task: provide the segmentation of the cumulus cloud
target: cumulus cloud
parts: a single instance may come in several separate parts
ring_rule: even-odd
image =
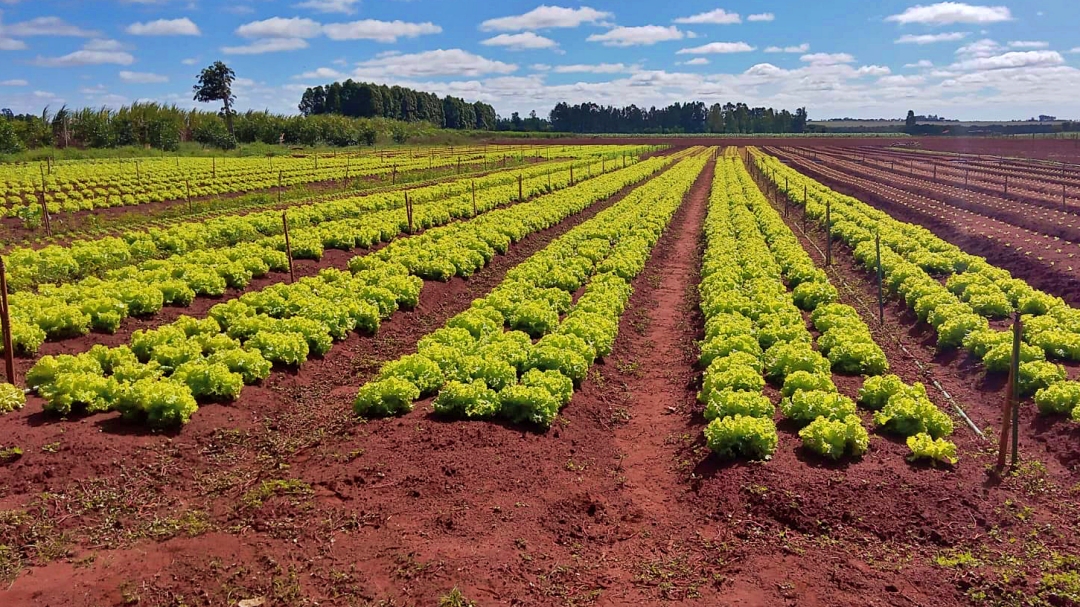
[[[247,38],[313,38],[319,36],[322,32],[322,25],[311,19],[295,17],[289,18],[274,17],[268,19],[247,23],[237,28],[236,32],[239,36]]]
[[[557,73],[587,73],[600,74],[627,73],[632,71],[636,68],[620,63],[601,63],[599,64],[579,64],[554,66],[553,71]]]
[[[356,12],[356,5],[360,4],[361,0],[308,0],[292,6],[306,9],[322,13],[333,13],[352,14]]]
[[[293,51],[307,48],[308,44],[305,39],[297,38],[265,38],[256,40],[248,44],[239,46],[230,46],[222,47],[221,51],[226,54],[239,55],[254,55],[274,52]]]
[[[772,13],[758,13],[749,15],[747,19],[751,22],[770,22],[775,20],[775,15]]]
[[[907,68],[919,68],[921,69],[930,68],[934,66],[933,62],[928,60],[920,60],[914,63],[905,64],[904,67]]]
[[[1066,63],[1064,59],[1057,51],[1014,51],[988,57],[979,57],[958,62],[950,66],[955,69],[967,71],[975,71],[1056,66]]]
[[[293,77],[295,79],[309,79],[332,80],[339,80],[345,77],[345,74],[343,74],[337,70],[331,68],[321,67],[315,70],[306,72]]]
[[[737,13],[730,13],[721,8],[687,17],[674,19],[674,23],[683,24],[738,24],[742,22],[740,15]]]
[[[602,24],[607,20],[614,17],[613,13],[597,10],[589,7],[569,8],[554,6],[542,5],[524,14],[486,20],[480,25],[480,29],[487,31],[513,31],[534,30],[554,28],[574,28],[584,24]]]
[[[37,36],[73,37],[92,37],[100,35],[99,32],[84,29],[68,23],[59,17],[51,16],[35,18],[27,21],[14,23],[0,26],[0,35],[17,38]]]
[[[1045,49],[1050,47],[1049,43],[1045,41],[1010,41],[1007,43],[1009,48],[1022,49]]]
[[[763,52],[770,53],[791,53],[796,54],[807,53],[811,46],[807,43],[801,43],[803,44],[783,47],[777,46],[770,46],[765,48]]]
[[[853,56],[847,53],[813,53],[801,56],[800,61],[814,65],[826,65],[847,64],[852,63],[856,60]]]
[[[959,41],[967,37],[969,34],[965,32],[949,32],[947,33],[915,35],[910,34],[904,35],[894,41],[897,44],[912,44],[923,45],[941,42]]]
[[[909,8],[902,13],[889,16],[885,20],[902,24],[916,24],[943,25],[960,23],[973,24],[986,24],[1012,20],[1011,10],[1004,6],[984,6],[974,5],[958,2],[943,2],[925,6],[919,5]]]
[[[197,25],[188,18],[181,18],[172,20],[162,19],[145,23],[133,23],[125,29],[128,34],[139,36],[200,36],[201,32]]]
[[[39,56],[31,63],[41,67],[71,67],[108,64],[128,66],[135,62],[134,56],[127,52],[122,44],[115,40],[107,39],[94,39],[86,42],[80,50],[58,57],[45,57]]]
[[[165,83],[169,82],[169,78],[166,76],[145,72],[136,72],[123,70],[119,72],[119,76],[122,81],[127,83],[140,84]]]
[[[460,49],[440,49],[410,54],[384,54],[374,59],[358,63],[354,76],[362,78],[367,77],[384,77],[391,76],[398,78],[429,77],[436,76],[462,76],[475,77],[490,74],[508,74],[517,70],[517,65],[489,59]]]
[[[696,47],[680,49],[676,54],[725,54],[747,52],[755,51],[755,47],[745,42],[715,42]]]
[[[698,57],[685,62],[684,61],[683,65],[693,66],[708,65],[711,63],[707,58],[702,57]]]
[[[586,40],[592,42],[600,42],[606,46],[626,47],[631,46],[645,46],[667,41],[684,39],[688,35],[674,26],[661,26],[649,25],[630,27],[624,26],[616,27],[604,33],[590,35]]]
[[[11,39],[0,36],[0,51],[12,51],[25,50],[27,46],[24,41]]]
[[[955,53],[961,57],[972,57],[972,58],[993,56],[1003,51],[1003,47],[993,40],[989,39],[982,39],[960,47]]]
[[[436,34],[442,32],[442,28],[429,22],[421,23],[411,23],[398,20],[388,22],[375,20],[361,20],[348,23],[327,24],[322,28],[328,38],[334,41],[363,39],[386,43],[396,42],[398,38],[412,38],[428,34]]]
[[[491,38],[481,41],[480,44],[487,46],[496,46],[505,48],[509,50],[528,50],[557,48],[558,44],[553,40],[536,34],[532,32],[523,32],[516,34],[500,34]]]

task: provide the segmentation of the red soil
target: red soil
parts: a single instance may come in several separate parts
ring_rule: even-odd
[[[637,280],[612,355],[598,364],[548,434],[494,423],[440,422],[420,408],[402,418],[355,424],[348,409],[356,388],[385,361],[414,350],[416,340],[498,283],[507,270],[570,225],[528,238],[474,277],[425,287],[419,309],[392,317],[374,338],[354,336],[297,373],[277,373],[261,388],[247,389],[236,406],[202,408],[189,426],[175,436],[144,435],[102,418],[51,424],[32,406],[3,420],[27,455],[3,469],[9,481],[0,486],[0,509],[27,508],[25,519],[0,518],[0,544],[23,546],[39,562],[0,594],[0,603],[14,605],[217,605],[265,596],[268,604],[433,605],[454,586],[479,605],[841,605],[963,605],[966,591],[1033,596],[1049,552],[1078,552],[1077,459],[1063,460],[1079,436],[1024,414],[1021,442],[1025,457],[1045,463],[999,481],[986,474],[987,447],[959,423],[956,437],[963,461],[952,471],[907,465],[904,445],[876,435],[861,461],[827,465],[802,453],[793,430],[783,426],[778,454],[768,463],[721,464],[704,448],[695,342],[704,330],[697,304],[702,225],[712,172],[709,168],[694,186]],[[897,373],[909,381],[919,378],[916,358],[984,425],[992,424],[999,390],[958,361],[937,356],[924,342],[924,329],[890,305],[887,324],[877,335]],[[850,286],[844,301],[866,300],[871,284],[840,250],[838,273]],[[947,567],[931,564],[952,551],[970,551],[981,565]],[[297,479],[304,483],[271,488],[269,479]],[[860,380],[848,377],[837,382],[850,395]],[[915,359],[903,355],[892,339],[903,341]]]

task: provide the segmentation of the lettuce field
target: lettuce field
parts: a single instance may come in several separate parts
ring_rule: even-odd
[[[1032,158],[889,147],[887,140],[646,141],[609,139],[418,148],[275,158],[157,158],[0,165],[1,252],[4,263],[13,384],[0,384],[0,605],[119,605],[443,605],[1080,605],[1080,259],[1080,166]]]

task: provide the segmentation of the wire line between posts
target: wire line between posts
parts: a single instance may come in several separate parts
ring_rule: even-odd
[[[988,440],[985,435],[952,396],[931,373],[930,369],[917,358],[910,351],[900,340],[896,335],[891,332],[884,331],[884,325],[882,325],[880,333],[889,336],[909,359],[917,366],[919,370],[943,396],[974,433],[982,440]],[[834,267],[824,269],[838,281],[849,294],[852,300],[858,303],[866,312],[872,316],[872,310],[862,299],[848,281],[843,278]],[[824,258],[825,252],[814,243],[805,229],[800,229],[806,241]],[[805,219],[805,205],[803,209]]]

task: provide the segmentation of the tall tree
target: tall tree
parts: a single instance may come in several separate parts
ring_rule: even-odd
[[[230,135],[234,135],[232,103],[236,100],[231,88],[236,76],[233,70],[220,61],[217,61],[202,71],[198,78],[198,84],[193,87],[195,101],[204,102],[222,101],[224,114]]]

